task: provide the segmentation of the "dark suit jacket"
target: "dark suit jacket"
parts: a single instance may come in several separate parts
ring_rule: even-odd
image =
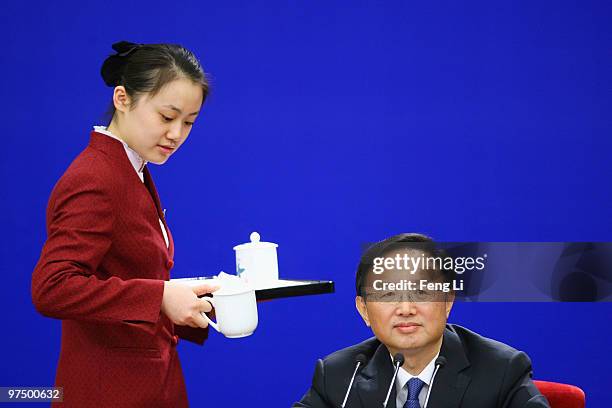
[[[545,407],[549,407],[546,400],[537,389],[531,380],[531,362],[527,355],[504,344],[481,336],[460,326],[448,324],[445,330],[440,355],[446,357],[447,361],[446,365],[440,369],[435,378],[429,402],[429,408],[442,408]],[[317,362],[311,387],[299,403],[294,404],[293,407],[332,408],[340,407],[355,367],[355,357],[362,352],[369,359],[356,377],[346,407],[351,408],[366,408],[381,407],[393,376],[393,367],[388,349],[374,337],[359,344],[336,352]],[[395,384],[387,408],[396,408]]]
[[[60,407],[187,407],[186,392],[176,346],[179,336],[201,344],[207,336],[207,330],[176,326],[160,311],[164,285],[173,266],[174,244],[151,176],[145,165],[143,184],[129,160],[121,142],[94,131],[91,135],[89,146],[75,159],[53,189],[47,208],[47,238],[32,277],[32,299],[37,310],[46,316],[62,319],[62,340],[55,385],[64,387],[64,401]],[[169,241],[167,248],[159,223],[160,218],[165,224]]]

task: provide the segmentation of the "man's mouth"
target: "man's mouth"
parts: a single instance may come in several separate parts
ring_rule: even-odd
[[[393,328],[396,329],[402,333],[412,333],[418,330],[421,326],[422,325],[412,322],[400,322],[393,325]]]

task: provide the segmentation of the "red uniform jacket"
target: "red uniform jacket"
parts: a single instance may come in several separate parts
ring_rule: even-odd
[[[60,407],[182,407],[188,405],[184,381],[176,347],[179,336],[202,345],[207,335],[207,330],[176,326],[160,311],[164,285],[173,266],[174,246],[151,175],[145,165],[143,184],[129,160],[121,142],[93,131],[88,147],[75,159],[53,189],[47,208],[47,239],[32,276],[32,296],[35,307],[44,315],[62,320],[61,348],[55,384],[64,388],[64,401]],[[159,223],[160,218],[166,227],[169,243],[167,248]]]

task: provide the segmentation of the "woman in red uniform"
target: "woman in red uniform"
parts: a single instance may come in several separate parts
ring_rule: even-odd
[[[37,310],[44,315],[62,320],[61,350],[56,375],[56,386],[64,388],[64,407],[183,407],[188,405],[184,381],[176,347],[179,336],[202,345],[207,335],[207,324],[200,313],[210,311],[210,304],[197,296],[216,290],[206,285],[194,288],[168,281],[173,263],[174,245],[147,163],[163,164],[176,152],[189,135],[208,92],[208,85],[200,63],[190,51],[178,45],[164,44],[137,44],[122,42],[112,45],[116,53],[105,60],[101,72],[105,83],[114,89],[112,103],[112,118],[108,127],[96,126],[91,133],[89,144],[72,163],[54,187],[47,208],[47,238],[32,276],[32,298]]]

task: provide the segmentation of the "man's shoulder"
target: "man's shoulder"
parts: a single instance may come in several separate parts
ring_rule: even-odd
[[[328,355],[322,359],[326,369],[335,370],[344,370],[346,369],[353,370],[355,366],[357,356],[361,354],[365,356],[366,361],[370,360],[381,343],[376,337],[372,337],[357,344],[336,351]]]
[[[526,354],[502,342],[484,336],[462,326],[454,324],[447,324],[447,329],[458,336],[468,359],[472,362],[485,361],[488,363],[499,363],[504,364],[513,359],[519,356],[523,356],[527,358]]]

